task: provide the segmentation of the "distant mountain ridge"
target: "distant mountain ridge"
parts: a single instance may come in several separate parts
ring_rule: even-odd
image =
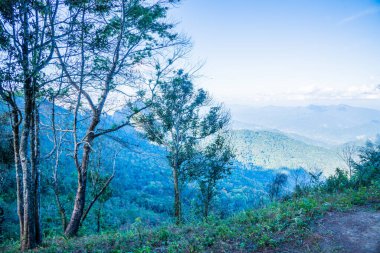
[[[231,105],[231,110],[234,129],[267,130],[278,130],[283,132],[312,140],[318,143],[325,143],[329,145],[340,145],[347,142],[361,140],[373,137],[380,133],[380,110],[349,106],[347,105],[311,105],[303,107],[282,107],[278,106],[256,107]]]
[[[343,168],[344,164],[339,158],[335,149],[329,149],[317,146],[314,146],[288,136],[279,132],[251,130],[234,130],[232,133],[232,141],[235,148],[238,161],[244,164],[252,164],[271,169],[284,167],[291,168],[299,168],[301,167],[309,171],[317,169],[323,170],[324,174],[332,174],[337,167]]]

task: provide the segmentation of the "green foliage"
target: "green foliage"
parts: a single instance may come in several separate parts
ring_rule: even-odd
[[[347,172],[342,170],[342,169],[337,168],[335,174],[328,177],[325,183],[325,190],[329,192],[342,191],[350,187],[350,181],[348,177],[348,173]]]
[[[189,180],[201,178],[201,185],[207,184],[209,198],[210,200],[215,190],[215,182],[228,172],[227,164],[232,157],[232,152],[222,136],[217,136],[214,141],[205,150],[204,155],[200,152],[202,141],[213,136],[224,129],[229,122],[229,118],[228,114],[224,113],[221,106],[210,107],[210,99],[207,93],[202,89],[196,89],[193,84],[190,76],[182,70],[179,70],[165,82],[159,83],[156,88],[155,95],[148,113],[142,115],[137,119],[144,131],[147,138],[165,148],[167,152],[168,162],[173,171],[175,203],[175,214],[178,223],[180,218],[181,203],[180,199],[179,184],[185,185]]]
[[[140,220],[136,220],[135,226],[124,232],[109,231],[100,235],[85,236],[66,240],[61,237],[48,238],[43,246],[39,247],[39,252],[66,252],[70,251],[103,252],[155,252],[159,250],[166,252],[218,252],[222,250],[229,252],[251,252],[259,249],[268,248],[274,249],[280,244],[307,236],[309,226],[312,221],[331,211],[346,211],[357,205],[369,205],[380,202],[380,189],[376,184],[369,187],[363,187],[357,190],[351,189],[345,189],[338,193],[322,193],[318,190],[312,191],[303,197],[293,198],[283,202],[275,202],[264,208],[242,212],[226,220],[211,218],[207,222],[188,224],[181,227],[174,227],[170,225],[153,228],[142,227]],[[18,245],[13,242],[6,242],[6,250],[10,252],[18,252]]]
[[[14,161],[13,149],[12,142],[12,137],[10,129],[8,128],[7,127],[9,123],[9,117],[10,117],[9,113],[4,113],[0,111],[0,164],[7,165],[11,165]]]
[[[353,180],[356,186],[365,186],[376,183],[380,180],[380,138],[376,142],[372,142],[368,141],[365,146],[359,149],[359,161],[354,166],[354,171]]]
[[[169,238],[170,234],[170,232],[166,229],[168,228],[161,228],[158,232],[158,237],[159,241],[164,243],[165,244],[166,244]]]
[[[232,165],[232,160],[234,157],[234,153],[232,148],[229,142],[226,137],[221,135],[217,135],[203,150],[199,152],[200,154],[196,161],[192,163],[195,171],[194,176],[199,185],[203,207],[202,205],[203,213],[204,217],[207,218],[212,200],[217,193],[217,183],[222,179],[231,173]]]
[[[282,192],[288,180],[288,176],[285,174],[281,173],[277,173],[274,177],[272,181],[269,185],[268,193],[271,200],[272,201],[280,197],[280,195]]]

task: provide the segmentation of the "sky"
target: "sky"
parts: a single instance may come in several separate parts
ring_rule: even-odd
[[[177,30],[191,37],[193,44],[193,49],[189,58],[193,64],[204,63],[197,84],[210,92],[216,100],[228,104],[234,104],[258,106],[269,105],[343,104],[376,108],[380,110],[380,1],[359,0],[211,0],[183,0],[181,5],[170,13],[170,18],[178,22]]]

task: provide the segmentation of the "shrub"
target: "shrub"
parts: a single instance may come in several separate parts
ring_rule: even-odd
[[[339,168],[337,168],[335,174],[327,178],[326,182],[324,187],[327,192],[341,192],[351,186],[350,183],[347,172]]]
[[[370,185],[380,181],[380,141],[375,143],[368,141],[364,147],[359,150],[359,157],[360,161],[354,165],[354,172],[353,180],[356,186],[357,187]]]

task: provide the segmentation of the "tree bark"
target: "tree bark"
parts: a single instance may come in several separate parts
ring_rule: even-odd
[[[175,212],[174,215],[176,220],[176,224],[178,225],[181,224],[181,214],[181,206],[180,193],[178,175],[178,171],[176,167],[174,167],[173,170],[174,189],[174,208]]]
[[[61,218],[61,222],[63,230],[63,232],[65,232],[67,225],[66,213],[64,208],[60,200],[58,192],[58,188],[57,190],[55,185],[54,187],[54,191],[56,203],[57,204],[59,213]]]
[[[4,215],[4,211],[2,207],[0,205],[0,245],[4,242],[3,229]]]
[[[69,222],[66,228],[65,233],[66,236],[71,237],[76,236],[79,229],[84,209],[85,204],[86,190],[86,180],[83,178],[87,176],[87,172],[85,171],[86,172],[81,172],[78,176],[78,184],[75,201],[74,204],[74,208]]]
[[[211,200],[211,196],[209,186],[208,186],[206,195],[205,199],[204,208],[204,218],[207,220],[209,213],[209,207]]]
[[[209,213],[210,205],[213,195],[213,183],[211,182],[207,182],[205,187],[204,194],[206,196],[203,196],[204,200],[204,218],[207,220]]]
[[[35,95],[37,92],[36,88],[37,86],[35,83],[33,87],[34,90],[33,95],[34,93],[33,100],[33,110],[31,124],[31,141],[30,139],[31,145],[31,165],[33,185],[33,191],[34,207],[35,223],[36,243],[39,244],[42,242],[42,236],[40,216],[40,201],[39,186],[40,180],[39,165],[40,153],[39,130],[39,113],[38,108],[36,104],[36,99]]]
[[[73,211],[69,222],[66,228],[65,233],[66,236],[71,237],[76,236],[79,229],[84,212],[85,205],[86,199],[86,194],[87,172],[89,163],[89,158],[91,151],[91,145],[94,139],[94,133],[95,129],[99,122],[100,116],[96,114],[93,118],[89,128],[88,129],[86,134],[85,143],[83,147],[83,152],[81,165],[78,169],[78,182],[77,180],[78,185],[74,205]]]
[[[100,228],[101,214],[101,208],[99,207],[96,212],[97,226],[97,233],[100,233],[100,229],[102,228]]]
[[[34,186],[33,173],[28,154],[29,141],[33,118],[33,101],[35,97],[35,91],[33,88],[33,82],[31,74],[29,58],[30,54],[29,45],[30,41],[29,20],[29,3],[25,1],[20,10],[22,18],[22,41],[21,48],[22,54],[21,59],[21,63],[23,75],[24,105],[24,122],[20,142],[20,146],[19,151],[23,177],[23,206],[24,210],[23,215],[24,215],[23,234],[21,244],[21,250],[33,249],[37,244],[36,235],[35,212]],[[31,152],[34,152],[33,148]]]
[[[25,117],[20,143],[20,158],[23,176],[23,185],[24,207],[24,221],[23,236],[21,245],[21,249],[25,250],[34,248],[37,244],[36,238],[35,223],[35,211],[34,188],[32,171],[28,157],[28,149],[30,132],[31,128],[33,108],[33,91],[31,85],[31,79],[28,75],[24,75],[26,76],[24,87],[25,95],[25,106],[24,113]]]
[[[204,204],[204,218],[207,219],[208,218],[209,210],[209,202],[207,199]]]
[[[23,235],[23,230],[24,226],[23,224],[24,220],[23,209],[23,198],[22,175],[22,171],[20,161],[19,146],[20,148],[20,138],[19,127],[21,119],[19,119],[19,115],[17,105],[12,101],[11,105],[12,107],[12,127],[13,141],[14,157],[14,161],[16,177],[16,184],[17,206],[17,212],[19,220],[20,242],[22,241]]]

